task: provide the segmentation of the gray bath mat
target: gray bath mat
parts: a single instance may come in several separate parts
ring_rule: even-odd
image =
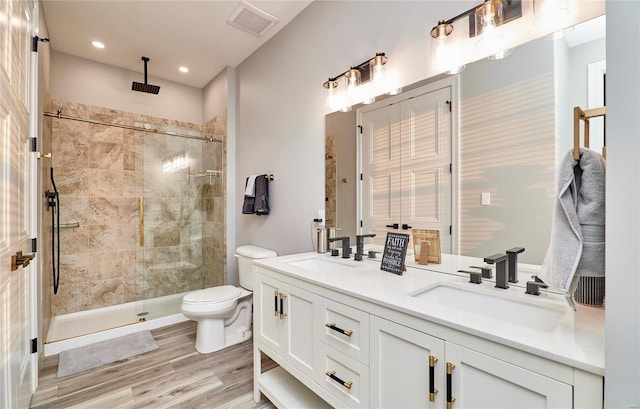
[[[135,356],[157,349],[158,346],[150,332],[147,330],[108,340],[85,346],[64,351],[59,354],[59,360],[57,376],[59,378],[63,377]]]

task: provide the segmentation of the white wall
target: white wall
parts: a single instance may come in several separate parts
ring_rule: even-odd
[[[330,76],[337,75],[352,65],[366,60],[379,51],[386,52],[390,59],[388,67],[403,67],[401,84],[409,84],[425,78],[429,53],[427,37],[430,24],[435,24],[437,19],[455,15],[467,8],[468,2],[455,1],[393,2],[350,2],[314,1],[292,22],[238,67],[239,100],[236,189],[241,192],[246,175],[257,173],[273,173],[276,179],[270,185],[272,213],[268,216],[238,215],[236,220],[237,244],[255,244],[276,250],[280,255],[312,250],[310,225],[318,210],[324,208],[324,114],[322,84]]]
[[[203,122],[205,123],[218,115],[222,114],[227,109],[228,93],[228,66],[209,82],[203,89]]]
[[[606,218],[607,222],[606,231],[607,242],[606,249],[606,333],[605,408],[640,408],[640,272],[640,182],[640,104],[640,24],[640,2],[635,1],[607,0],[607,131]]]
[[[54,51],[51,55],[50,89],[52,98],[163,118],[189,122],[199,124],[203,123],[203,93],[201,89],[150,76],[147,83],[161,86],[159,94],[155,95],[132,91],[131,86],[133,81],[144,82],[143,74],[108,65],[95,62],[70,55]],[[148,70],[152,72],[152,65]]]

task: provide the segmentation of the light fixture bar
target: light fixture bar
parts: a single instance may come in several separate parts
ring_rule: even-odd
[[[522,0],[502,0],[504,17],[502,24],[509,22],[522,16]],[[440,24],[450,25],[458,20],[465,17],[469,17],[469,37],[473,37],[476,35],[475,30],[475,19],[473,15],[476,9],[482,5],[477,5],[445,21],[441,20],[437,23]],[[433,30],[437,29],[437,26],[432,29],[431,35],[435,38]]]
[[[371,60],[377,57],[384,57],[384,63],[386,63],[388,59],[383,52],[377,52],[375,56],[357,65],[353,66],[341,73],[334,77],[329,77],[327,82],[331,81],[335,81],[341,77],[346,75],[349,71],[353,69],[357,69],[361,71],[361,73],[364,71],[368,71],[368,66]],[[367,82],[363,80],[362,82]]]
[[[397,86],[395,77],[392,72],[391,75],[384,66],[388,62],[388,58],[384,52],[377,52],[374,56],[359,64],[351,67],[343,72],[333,77],[329,77],[327,81],[323,83],[324,93],[324,102],[326,107],[345,112],[350,111],[352,106],[360,103],[367,104],[375,102],[375,96],[385,94],[394,95],[401,92],[401,88]],[[344,84],[338,82],[339,78],[343,78]]]

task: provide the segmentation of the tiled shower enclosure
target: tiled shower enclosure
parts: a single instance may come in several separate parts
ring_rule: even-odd
[[[224,144],[55,118],[52,124],[52,163],[56,184],[60,193],[60,283],[58,294],[51,297],[51,312],[53,316],[169,295],[225,283]],[[204,126],[54,100],[53,107],[65,115],[198,136],[203,131],[224,135],[226,126],[226,115],[215,118]],[[43,214],[44,234],[51,234],[49,214]]]

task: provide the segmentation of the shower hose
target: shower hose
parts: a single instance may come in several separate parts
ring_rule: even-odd
[[[54,294],[57,294],[59,284],[60,272],[60,232],[59,195],[54,181],[53,168],[50,168],[50,177],[53,188],[53,192],[45,191],[45,193],[47,200],[47,209],[51,209],[51,249],[52,261],[53,283]]]

